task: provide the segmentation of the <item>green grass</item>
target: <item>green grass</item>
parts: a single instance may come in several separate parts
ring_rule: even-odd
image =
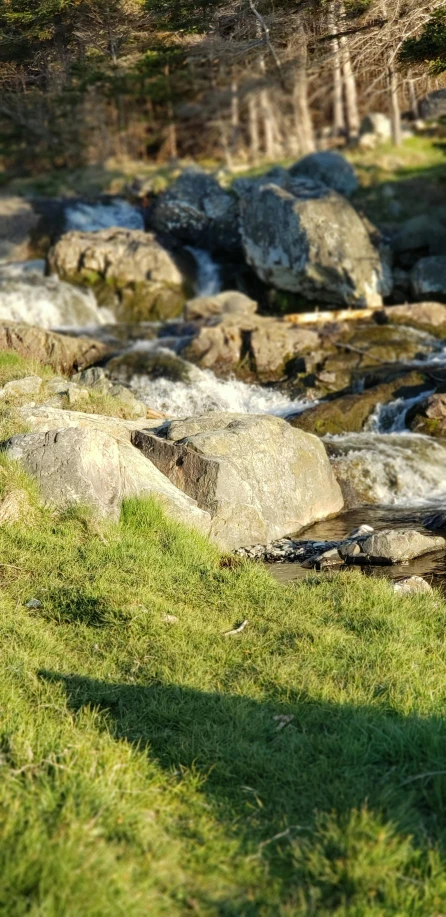
[[[445,655],[446,606],[438,596],[396,598],[385,581],[369,581],[354,573],[284,587],[276,584],[264,568],[223,558],[206,540],[167,520],[154,503],[131,501],[124,506],[120,524],[100,527],[86,512],[37,509],[33,521],[0,527],[0,763],[0,913],[8,917],[74,917],[210,915],[256,917],[283,915],[441,915],[446,894],[444,797],[446,790]],[[223,636],[245,618],[249,623],[240,635]],[[277,716],[293,717],[283,729]]]

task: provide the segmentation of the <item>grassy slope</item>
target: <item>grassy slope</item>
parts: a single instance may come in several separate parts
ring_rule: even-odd
[[[6,917],[74,917],[210,915],[256,917],[283,915],[441,915],[446,897],[444,796],[446,788],[445,659],[446,606],[438,596],[395,598],[389,584],[352,573],[282,587],[263,568],[223,558],[206,540],[165,519],[152,501],[127,503],[119,525],[100,527],[86,511],[58,512],[40,507],[33,487],[19,470],[3,460],[0,464],[0,497],[25,491],[27,510],[22,521],[0,527],[0,913]],[[30,370],[10,356],[1,355],[0,383]],[[14,422],[12,406],[2,406],[2,432]],[[242,634],[224,636],[237,622],[249,619]]]

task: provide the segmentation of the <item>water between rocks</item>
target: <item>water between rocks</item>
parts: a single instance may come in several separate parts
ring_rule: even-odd
[[[299,536],[304,540],[328,541],[342,538],[359,525],[366,523],[378,529],[393,527],[421,527],[428,508],[446,509],[446,448],[440,441],[409,432],[405,425],[406,414],[413,402],[400,399],[385,406],[378,406],[363,433],[326,437],[326,444],[339,460],[350,465],[349,476],[359,475],[362,485],[366,482],[370,504],[345,513],[336,519],[319,523]],[[270,413],[285,417],[290,413],[306,409],[311,404],[301,399],[293,399],[276,389],[234,380],[220,380],[209,370],[204,371],[190,364],[188,368],[189,381],[173,381],[166,378],[151,379],[140,375],[134,376],[130,384],[135,393],[151,407],[175,417],[188,416],[213,411],[228,411],[238,413]],[[66,209],[66,228],[93,231],[116,225],[137,229],[143,228],[143,213],[122,199],[109,202],[90,204],[76,201]],[[399,577],[411,574],[427,575],[430,580],[446,582],[446,556],[442,554],[426,556],[403,567],[368,569],[368,575]],[[221,289],[220,268],[206,251],[189,248],[197,264],[196,295],[213,295]],[[177,321],[174,326],[175,335],[154,340],[132,341],[128,348],[176,354],[180,338]],[[279,581],[284,583],[309,574],[297,564],[274,564],[270,568]],[[67,325],[66,321],[58,321],[54,294],[47,310],[53,327]],[[440,348],[430,359],[446,366],[446,348]],[[29,289],[29,321],[32,321],[37,291]],[[96,320],[96,328],[87,328],[98,337],[106,337],[110,330],[105,331]],[[44,307],[45,290],[40,290],[39,295]],[[12,286],[19,278],[7,278]],[[95,307],[87,293],[93,313]]]

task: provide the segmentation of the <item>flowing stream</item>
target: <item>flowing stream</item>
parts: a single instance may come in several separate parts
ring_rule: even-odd
[[[336,520],[318,524],[307,535],[321,540],[341,537],[358,524],[376,521],[381,525],[420,524],[427,507],[446,508],[446,448],[442,441],[411,433],[406,427],[406,415],[415,400],[398,399],[386,405],[379,405],[362,433],[325,437],[326,446],[341,479],[347,479],[364,501],[362,508],[344,514]],[[141,340],[130,339],[128,349],[149,355],[164,355],[182,364],[185,372],[170,376],[161,372],[152,376],[140,369],[130,380],[131,389],[151,408],[175,417],[218,411],[241,413],[269,413],[281,416],[306,410],[313,403],[300,398],[292,399],[276,387],[218,379],[211,370],[202,370],[180,359],[181,323],[173,322],[171,336],[156,337],[160,327],[147,331],[147,322]],[[21,264],[0,266],[0,318],[28,322],[46,328],[66,328],[85,329],[99,337],[113,334],[110,324],[102,331],[104,324],[113,320],[109,313],[99,308],[92,292],[73,287],[54,278],[43,277],[43,262],[31,262]],[[113,226],[143,229],[143,213],[123,200],[116,199],[98,204],[75,202],[66,208],[66,228],[93,231]],[[199,249],[189,248],[197,264],[196,295],[213,295],[222,289],[221,270],[209,253]],[[446,347],[429,357],[430,362],[446,365]],[[286,576],[285,565],[281,565],[279,576]],[[164,326],[163,335],[168,334],[168,327]]]

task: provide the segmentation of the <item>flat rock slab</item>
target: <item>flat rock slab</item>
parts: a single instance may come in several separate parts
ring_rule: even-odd
[[[403,563],[425,554],[441,550],[446,547],[446,540],[439,536],[428,536],[416,531],[400,529],[382,531],[372,535],[362,542],[361,546],[362,554],[355,557],[355,562],[391,564]]]
[[[343,498],[330,466],[324,446],[316,437],[294,429],[282,419],[273,416],[216,413],[180,421],[167,422],[151,433],[142,431],[132,434],[132,442],[180,489],[196,500],[198,505],[212,515],[211,536],[223,549],[229,550],[243,546],[268,542],[285,534],[298,531],[310,523],[339,513],[343,506]]]
[[[210,515],[198,508],[196,502],[174,487],[159,470],[128,442],[120,442],[100,430],[73,428],[14,436],[1,446],[9,459],[17,460],[37,482],[42,498],[45,502],[63,506],[76,504],[93,506],[99,517],[119,518],[122,501],[128,497],[153,495],[159,499],[168,515],[205,533],[210,531]]]
[[[92,338],[71,336],[48,331],[25,323],[23,322],[0,322],[0,350],[12,350],[27,359],[35,360],[52,367],[55,371],[70,374],[75,371],[80,371],[100,361],[111,354],[111,348],[105,343]]]

